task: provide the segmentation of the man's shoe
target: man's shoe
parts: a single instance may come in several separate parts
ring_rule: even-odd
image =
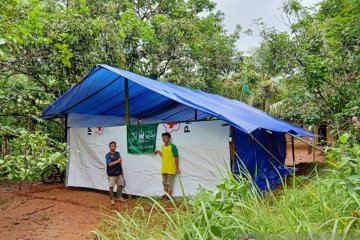
[[[111,201],[111,205],[114,206],[115,204],[115,200],[112,199]]]
[[[169,196],[168,195],[164,195],[161,197],[165,200],[170,200]]]
[[[117,197],[117,201],[118,200],[121,202],[125,202],[126,200],[122,197]]]

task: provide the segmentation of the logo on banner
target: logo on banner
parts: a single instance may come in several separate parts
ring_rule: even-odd
[[[169,123],[163,124],[164,127],[166,132],[170,133],[176,131],[178,131],[180,128],[180,123],[171,122],[173,123]]]
[[[99,134],[97,135],[102,135],[104,128],[100,127],[96,127],[95,129],[95,133]],[[92,128],[89,127],[87,131],[87,135],[92,135]]]
[[[157,129],[157,125],[155,124],[151,124],[149,125],[131,125],[127,127],[128,152],[128,153],[135,154],[140,154],[151,153],[155,150],[156,144]]]
[[[96,127],[95,129],[95,133],[99,133],[97,134],[100,135],[103,133],[104,128],[100,127]]]

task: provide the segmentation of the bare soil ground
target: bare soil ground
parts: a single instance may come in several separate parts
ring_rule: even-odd
[[[45,185],[41,183],[36,183],[31,192],[28,185],[23,186],[22,191],[18,192],[16,184],[5,182],[0,182],[0,239],[37,239],[35,240],[64,239],[68,240],[75,239],[92,239],[91,230],[97,228],[101,218],[105,215],[112,215],[113,210],[122,211],[129,209],[133,209],[137,203],[137,199],[128,200],[124,203],[118,203],[113,207],[110,206],[107,192],[76,188],[66,188],[61,184]],[[302,143],[295,143],[295,154],[296,164],[310,162],[314,161],[313,154],[308,154],[306,145]],[[293,164],[292,156],[291,143],[289,143],[286,164],[291,165]],[[316,151],[315,156],[315,161],[324,161],[325,157],[320,155],[320,151]]]
[[[109,203],[109,198],[106,192],[94,191],[88,189],[70,188],[66,188],[61,184],[45,185],[39,182],[30,192],[28,186],[24,186],[22,191],[17,191],[17,185],[6,183],[1,183],[0,188],[0,209],[1,213],[0,222],[0,239],[92,239],[90,231],[97,227],[102,214],[111,214],[112,210],[122,211],[128,208],[133,208],[137,201],[133,199],[123,203],[118,203],[112,208]]]
[[[295,160],[295,164],[306,163],[320,162],[324,162],[325,160],[325,156],[320,150],[316,150],[312,149],[312,151],[309,155],[308,150],[308,145],[298,140],[296,140],[294,146],[295,144],[294,150]],[[288,167],[289,166],[293,165],[293,156],[292,151],[291,142],[288,142],[287,147],[287,154],[285,163]]]

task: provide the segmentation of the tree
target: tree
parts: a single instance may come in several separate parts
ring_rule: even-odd
[[[25,171],[24,166],[32,166],[35,156],[45,154],[52,156],[43,149],[49,147],[43,144],[43,140],[63,140],[65,131],[61,120],[43,122],[40,117],[43,109],[74,84],[78,83],[85,74],[96,64],[103,63],[138,73],[162,81],[171,81],[182,85],[219,93],[223,79],[238,68],[238,59],[242,56],[235,48],[235,43],[239,36],[239,29],[229,35],[225,30],[223,23],[224,14],[215,11],[215,3],[209,0],[43,0],[11,0],[2,2],[0,10],[0,134],[3,145],[12,149],[0,160],[8,166],[14,166],[18,161],[20,170],[14,167],[14,171]],[[25,134],[14,134],[15,139],[8,141],[5,131],[8,128]],[[32,157],[18,157],[27,155],[21,150],[30,151]],[[32,179],[32,169],[27,177],[18,177],[22,179]],[[34,148],[38,145],[44,148]],[[20,150],[18,146],[25,146]],[[56,145],[61,149],[57,141]],[[11,176],[17,176],[14,172]]]
[[[34,84],[44,88],[46,92],[60,94],[72,84],[77,82],[94,64],[105,63],[116,66],[156,79],[165,78],[184,85],[193,85],[192,81],[200,82],[197,86],[210,90],[214,90],[217,79],[233,70],[232,59],[236,53],[234,44],[238,37],[238,31],[228,35],[223,26],[223,15],[218,12],[214,12],[215,4],[209,0],[175,1],[146,0],[126,1],[101,1],[97,0],[87,1],[69,1],[61,2],[54,0],[38,1],[23,1],[11,0],[2,11],[3,16],[1,23],[4,27],[1,33],[2,41],[0,64],[2,71],[8,74],[23,74],[29,77]]]
[[[359,114],[358,106],[359,82],[359,50],[360,36],[358,22],[360,18],[360,2],[348,0],[343,1],[331,0],[323,0],[317,7],[305,8],[297,1],[289,1],[284,6],[284,18],[291,32],[279,32],[273,29],[265,29],[262,33],[264,40],[258,52],[260,68],[263,72],[273,77],[281,77],[279,98],[282,104],[276,106],[282,106],[281,117],[293,120],[298,120],[310,123],[330,122],[337,127],[344,128],[350,116]]]
[[[1,9],[0,28],[0,87],[4,97],[1,102],[2,116],[33,118],[40,115],[44,107],[82,78],[95,64],[104,63],[132,71],[156,79],[174,82],[181,85],[204,89],[213,92],[221,91],[221,79],[237,69],[236,61],[240,57],[235,48],[235,42],[238,38],[239,29],[228,35],[223,27],[223,14],[215,11],[215,3],[209,0],[172,0],[168,1],[154,0],[91,0],[87,1],[77,0],[68,1],[50,0],[12,0],[4,3]],[[16,120],[17,125],[27,121],[20,122]]]

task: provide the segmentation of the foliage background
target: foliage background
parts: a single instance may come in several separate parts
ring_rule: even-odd
[[[13,158],[17,161],[25,161],[19,148],[26,149],[27,153],[40,156],[43,152],[32,141],[54,143],[55,147],[49,147],[49,159],[54,159],[58,150],[63,148],[60,142],[64,141],[64,123],[62,119],[47,121],[41,120],[41,112],[53,101],[81,79],[95,64],[102,63],[129,70],[160,81],[170,81],[183,86],[200,89],[243,101],[286,120],[306,124],[325,123],[332,126],[339,134],[351,127],[350,118],[360,114],[359,90],[360,86],[359,68],[360,62],[360,2],[352,0],[324,0],[315,6],[306,8],[297,0],[287,1],[283,6],[284,23],[290,28],[288,32],[280,32],[257,21],[263,40],[260,47],[249,57],[236,49],[235,44],[243,30],[239,26],[231,34],[224,29],[224,14],[215,10],[215,2],[208,0],[68,0],[1,0],[0,5],[0,124],[1,160]]]

